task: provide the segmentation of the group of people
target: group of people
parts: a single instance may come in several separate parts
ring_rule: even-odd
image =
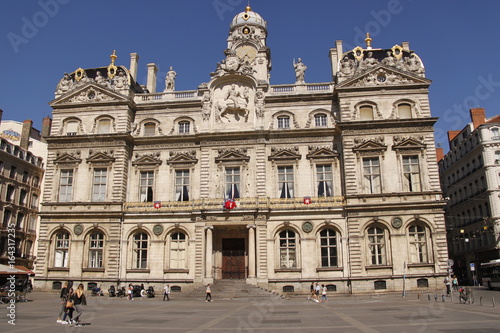
[[[315,283],[317,284],[311,283],[310,290],[310,296],[308,296],[308,300],[312,300],[315,302],[326,302],[328,301],[327,294],[327,287],[323,284],[320,286],[318,282]],[[321,293],[321,297],[320,299],[320,295]]]
[[[61,304],[61,309],[57,319],[57,323],[70,325],[78,327],[82,326],[80,319],[83,312],[83,306],[87,305],[84,290],[84,284],[79,284],[76,291],[71,287],[66,284],[62,289],[60,294]],[[77,312],[75,317],[74,312]]]
[[[459,289],[458,280],[456,276],[453,276],[450,280],[450,277],[446,276],[443,281],[446,287],[446,291],[447,295],[450,295],[451,291],[452,287],[454,291],[458,291]]]

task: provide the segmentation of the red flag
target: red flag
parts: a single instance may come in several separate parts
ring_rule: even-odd
[[[311,197],[304,197],[303,202],[305,204],[311,204],[312,202],[312,201]]]
[[[224,208],[227,209],[232,209],[236,208],[236,203],[233,199],[229,199],[225,201]]]
[[[162,201],[155,201],[153,206],[154,206],[155,209],[160,209],[162,205],[161,202]]]

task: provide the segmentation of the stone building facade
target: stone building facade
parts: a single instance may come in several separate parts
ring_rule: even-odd
[[[471,121],[461,130],[448,132],[449,144],[449,150],[438,162],[444,196],[448,198],[448,203],[446,207],[446,222],[448,233],[448,244],[450,256],[454,263],[452,267],[453,273],[462,282],[472,284],[482,281],[479,270],[480,264],[500,258],[500,198],[499,166],[500,162],[500,115],[487,119],[483,108],[475,108],[470,110]]]
[[[0,231],[0,264],[17,266],[18,268],[30,270],[34,268],[34,264],[36,257],[36,248],[39,206],[42,196],[44,169],[44,160],[46,153],[46,146],[37,130],[32,127],[33,123],[31,120],[26,120],[22,123],[10,121],[2,121],[0,125],[0,216],[1,220]],[[3,113],[0,109],[0,121]],[[44,125],[50,120],[45,119]]]
[[[381,292],[440,287],[446,270],[447,252],[442,200],[434,144],[433,124],[428,101],[429,80],[425,78],[423,63],[406,42],[388,49],[373,49],[367,37],[367,45],[343,53],[341,40],[330,51],[332,82],[307,83],[306,66],[299,58],[295,63],[296,83],[281,85],[270,85],[271,56],[267,43],[267,24],[260,15],[248,8],[232,20],[224,59],[218,63],[208,82],[188,91],[175,91],[175,70],[169,69],[164,92],[156,92],[156,64],[148,64],[148,81],[143,87],[137,83],[138,54],[131,54],[130,68],[115,65],[116,54],[112,54],[110,66],[77,70],[61,78],[52,104],[53,114],[43,206],[36,282],[39,288],[50,289],[67,280],[101,284],[105,288],[112,284],[145,283],[159,287],[165,283],[184,290],[220,279],[245,279],[249,283],[280,291],[307,292],[312,281],[323,283],[340,293]]]

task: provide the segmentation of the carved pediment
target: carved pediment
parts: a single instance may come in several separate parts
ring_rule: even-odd
[[[231,148],[227,149],[219,149],[218,153],[220,154],[215,158],[215,162],[217,163],[232,162],[248,162],[250,158],[247,154],[247,150],[243,148]]]
[[[69,153],[65,152],[61,153],[56,153],[56,158],[54,161],[55,164],[77,164],[81,163],[82,159],[80,157],[80,151],[76,151],[76,152]]]
[[[430,85],[431,81],[414,74],[406,72],[402,72],[384,65],[379,65],[372,69],[343,82],[337,86],[337,89],[355,87],[366,87],[404,85],[412,85],[419,84]]]
[[[113,152],[114,151],[94,151],[90,150],[90,156],[86,159],[87,163],[91,163],[95,164],[100,163],[105,163],[105,164],[109,163],[113,163],[116,159],[112,156]]]
[[[182,165],[186,165],[188,166],[196,164],[198,161],[198,159],[196,159],[196,151],[192,150],[193,151],[181,152],[170,152],[170,157],[167,161],[167,164],[177,166]]]
[[[98,85],[94,83],[88,83],[80,88],[69,92],[52,101],[50,104],[52,106],[65,104],[84,103],[94,103],[116,101],[128,101],[125,97],[115,92]]]
[[[413,137],[403,137],[397,136],[393,138],[394,145],[392,146],[393,150],[413,150],[417,151],[420,150],[425,149],[426,146],[424,142],[424,138],[423,136],[417,137],[419,138]]]
[[[162,164],[162,162],[160,158],[160,153],[153,153],[149,154],[136,154],[136,159],[132,163],[133,166],[158,166]]]
[[[271,156],[268,157],[268,160],[273,161],[278,161],[299,160],[301,159],[301,155],[299,153],[298,147],[295,147],[291,148],[271,148]]]
[[[385,145],[383,136],[378,138],[364,139],[357,139],[359,138],[354,139],[354,141],[356,145],[352,150],[358,153],[382,153],[382,152],[387,150],[387,145]]]
[[[331,159],[336,158],[339,156],[337,151],[332,149],[331,147],[325,147],[309,146],[309,152],[306,156],[307,159]]]

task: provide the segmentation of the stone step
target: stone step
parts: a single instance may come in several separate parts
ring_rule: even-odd
[[[246,283],[245,280],[219,280],[211,285],[211,293],[213,297],[219,300],[239,300],[254,301],[277,300],[287,298],[280,294],[257,287]],[[182,294],[182,298],[189,299],[196,299],[205,298],[206,292],[206,286],[201,286]]]

